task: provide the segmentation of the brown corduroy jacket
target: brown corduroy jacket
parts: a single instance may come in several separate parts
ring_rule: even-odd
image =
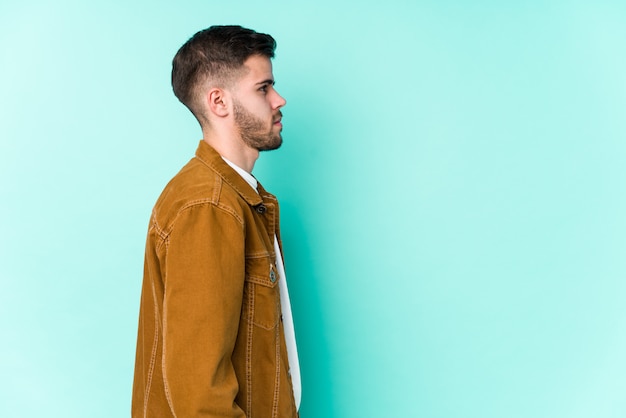
[[[280,239],[278,201],[260,186],[258,195],[206,142],[201,141],[195,156],[167,185],[154,207],[148,231],[142,292],[132,402],[132,417],[202,417],[293,418],[298,416],[294,402],[282,322],[277,269],[275,265],[274,234]]]

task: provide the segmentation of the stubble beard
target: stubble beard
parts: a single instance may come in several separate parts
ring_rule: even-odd
[[[280,132],[276,133],[272,131],[273,125],[270,126],[269,131],[266,124],[262,119],[258,118],[237,101],[234,101],[234,111],[235,123],[239,130],[241,138],[245,144],[259,151],[268,151],[278,149],[282,144],[282,137]],[[281,116],[280,111],[278,116]]]

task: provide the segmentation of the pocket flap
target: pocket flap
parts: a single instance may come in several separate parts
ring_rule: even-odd
[[[252,282],[263,286],[272,288],[276,286],[280,278],[274,260],[269,254],[265,256],[255,257],[250,257],[246,258],[246,281]]]

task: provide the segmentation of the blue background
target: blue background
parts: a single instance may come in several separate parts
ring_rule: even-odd
[[[299,342],[304,390],[302,417],[541,418],[626,417],[626,217],[626,54],[626,6],[620,1],[370,1],[350,2],[82,1],[1,1],[0,6],[0,333],[0,417],[119,417],[129,413],[144,242],[150,209],[164,185],[192,155],[202,134],[192,116],[173,96],[169,83],[170,62],[178,47],[195,32],[213,24],[241,24],[273,35],[279,42],[274,66],[278,90],[287,98],[283,148],[261,156],[254,174],[281,199],[286,262]]]

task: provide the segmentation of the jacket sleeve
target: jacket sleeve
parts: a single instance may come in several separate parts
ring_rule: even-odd
[[[237,337],[241,312],[245,274],[245,240],[243,224],[233,214],[211,204],[201,204],[185,209],[178,216],[170,233],[166,248],[163,312],[163,368],[165,388],[169,403],[175,416],[182,417],[218,417],[241,418],[246,415],[235,401],[239,388],[231,358]]]

